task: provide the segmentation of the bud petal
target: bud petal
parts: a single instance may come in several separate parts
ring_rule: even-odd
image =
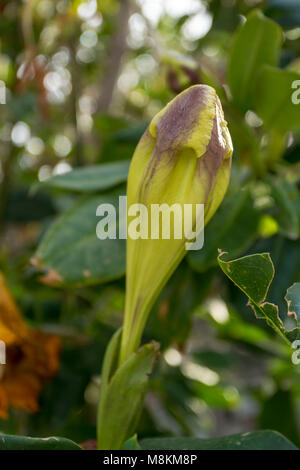
[[[127,196],[128,208],[133,204],[140,203],[147,207],[149,216],[152,204],[179,204],[182,209],[185,204],[204,204],[204,212],[205,224],[213,216],[224,196],[229,182],[232,150],[231,140],[220,102],[214,89],[205,85],[196,85],[182,92],[155,116],[139,142],[131,163],[128,180]],[[132,239],[128,233],[127,245],[126,288],[126,298],[125,315],[121,349],[121,362],[138,347],[149,311],[160,291],[185,254],[185,238],[177,239],[150,239]],[[196,230],[204,228],[197,226],[196,214],[192,223]],[[129,226],[132,217],[127,217]]]

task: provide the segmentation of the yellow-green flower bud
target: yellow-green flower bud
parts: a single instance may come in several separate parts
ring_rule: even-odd
[[[196,85],[182,92],[154,117],[138,144],[131,163],[128,180],[127,199],[129,214],[127,219],[128,227],[126,279],[126,298],[125,315],[120,357],[121,363],[138,347],[149,311],[162,288],[185,254],[185,244],[187,240],[184,236],[179,239],[174,236],[176,221],[170,239],[153,239],[150,234],[147,238],[144,233],[140,238],[134,239],[130,236],[130,224],[132,220],[130,208],[133,204],[143,204],[151,213],[152,204],[167,204],[170,208],[174,203],[182,207],[186,204],[204,204],[204,223],[208,221],[216,211],[224,196],[229,182],[232,150],[232,143],[219,99],[214,89],[205,85]],[[193,220],[193,227],[197,233],[201,228],[195,212]],[[150,230],[149,213],[146,217]]]

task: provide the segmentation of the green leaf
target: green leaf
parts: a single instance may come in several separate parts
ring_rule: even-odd
[[[225,261],[221,258],[224,253],[221,253],[218,259],[219,264],[224,273],[244,292],[249,299],[249,304],[252,308],[257,318],[266,320],[269,325],[289,344],[300,337],[300,329],[296,328],[292,330],[286,330],[280,317],[279,318],[278,306],[274,304],[265,301],[269,288],[274,276],[274,267],[271,259],[269,253],[256,254],[247,256],[231,261]]]
[[[292,443],[279,433],[272,431],[257,431],[255,432],[251,432],[226,436],[218,438],[207,439],[191,438],[182,438],[178,437],[168,438],[161,438],[145,439],[141,441],[142,450],[299,450]]]
[[[74,442],[68,439],[60,437],[36,438],[19,436],[11,435],[0,434],[0,450],[82,450],[80,446]]]
[[[298,282],[297,282],[287,289],[287,292],[285,298],[287,302],[288,306],[288,314],[294,316],[296,320],[298,325],[300,325],[300,283]]]
[[[277,213],[275,215],[279,225],[280,231],[284,236],[293,240],[297,239],[299,236],[299,231],[300,223],[297,206],[298,191],[295,185],[285,180],[269,176],[267,179],[271,186],[272,190],[271,194],[276,204]]]
[[[50,178],[44,182],[39,184],[39,185],[47,186],[52,188],[68,190],[79,192],[93,192],[106,190],[126,181],[129,169],[130,161],[121,161],[119,162],[107,163],[99,165],[94,165],[81,168],[77,168],[71,171],[61,175],[57,175]]]
[[[218,261],[221,268],[226,275],[248,296],[250,300],[256,304],[261,304],[265,299],[270,285],[274,275],[274,269],[272,261],[268,253],[264,253],[260,254],[251,255],[227,262],[222,260],[221,255],[218,260]]]
[[[146,130],[149,124],[149,122],[144,122],[140,124],[133,127],[131,127],[117,131],[114,135],[114,139],[118,142],[131,142],[135,144],[137,144],[143,134]]]
[[[156,338],[161,345],[161,349],[165,349],[173,344],[183,348],[190,334],[193,322],[193,314],[195,310],[205,299],[210,289],[213,278],[215,273],[213,269],[202,274],[196,273],[190,269],[188,265],[184,261],[177,269],[163,290],[156,303],[147,323],[147,338]]]
[[[235,37],[230,53],[228,73],[228,80],[232,95],[234,100],[239,107],[244,110],[249,109],[253,109],[253,89],[256,77],[259,70],[263,65],[276,65],[278,60],[280,46],[282,36],[280,27],[274,22],[266,17],[258,10],[254,10],[249,15],[246,22],[242,26]]]
[[[134,353],[130,355],[127,360],[117,367],[121,334],[120,329],[113,337],[108,347],[104,360],[101,377],[100,399],[99,401],[97,434],[98,432],[98,446],[100,450],[115,450],[122,449],[123,444],[134,432],[136,423],[140,413],[144,396],[146,390],[148,379],[153,367],[158,354],[159,344],[154,342],[144,345]]]
[[[39,268],[45,270],[46,274],[39,279],[46,284],[60,286],[78,286],[94,284],[101,282],[105,282],[122,277],[125,272],[125,240],[115,239],[99,240],[96,235],[96,226],[100,219],[96,215],[96,210],[99,204],[112,204],[116,209],[116,228],[118,236],[118,216],[119,192],[94,196],[82,199],[76,203],[53,223],[43,238],[33,259],[33,264]]]
[[[296,90],[292,88],[293,81],[300,80],[300,74],[289,70],[284,70],[273,67],[266,66],[261,69],[257,79],[255,91],[255,109],[258,114],[263,120],[265,126],[281,133],[285,133],[299,127],[299,105],[293,103],[292,96]]]
[[[247,250],[256,238],[259,219],[259,213],[254,208],[249,188],[241,191],[237,194],[233,193],[225,199],[223,203],[208,225],[205,229],[205,242],[203,248],[198,251],[190,252],[187,259],[191,267],[196,270],[202,272],[213,266],[217,265],[216,255],[220,246],[226,251],[230,252],[232,256],[238,256]]]
[[[124,443],[123,449],[126,450],[142,450],[137,439],[137,435],[136,434],[133,436],[128,440]]]
[[[266,3],[265,14],[275,19],[282,27],[286,29],[290,29],[298,27],[300,23],[300,19],[299,0],[269,0]]]
[[[282,433],[287,438],[292,440],[296,445],[300,445],[297,417],[296,401],[292,391],[292,387],[289,389],[276,389],[275,393],[270,396],[268,395],[264,398],[261,404],[261,410],[259,414],[258,421],[260,429],[271,429]]]

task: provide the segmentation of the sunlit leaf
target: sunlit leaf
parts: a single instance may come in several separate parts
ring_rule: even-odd
[[[262,118],[265,126],[270,129],[283,133],[290,131],[299,127],[299,106],[293,100],[293,94],[297,91],[293,87],[293,82],[300,80],[300,74],[292,71],[279,69],[273,67],[265,66],[259,71],[255,89],[255,109],[260,117]]]
[[[122,161],[120,162],[107,163],[99,165],[93,165],[81,168],[76,168],[71,171],[61,175],[57,175],[50,178],[41,184],[54,188],[68,190],[79,192],[90,192],[103,191],[126,181],[130,162],[128,161]]]
[[[246,21],[237,33],[234,40],[229,57],[228,80],[232,95],[235,102],[243,109],[253,109],[253,101],[254,83],[260,68],[264,65],[276,65],[278,60],[280,46],[282,37],[280,27],[274,22],[266,17],[258,10],[254,10],[249,15]]]

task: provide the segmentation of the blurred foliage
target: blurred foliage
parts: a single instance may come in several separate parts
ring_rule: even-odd
[[[183,2],[168,0],[30,0],[26,2],[3,0],[0,4],[0,79],[6,87],[6,104],[1,104],[0,139],[0,268],[28,324],[43,331],[58,334],[63,344],[59,373],[45,387],[39,399],[40,411],[32,415],[12,409],[8,420],[0,420],[0,432],[36,436],[60,435],[78,442],[94,439],[100,370],[105,348],[113,332],[121,325],[124,301],[125,244],[117,240],[100,241],[96,237],[96,207],[102,201],[110,201],[123,194],[129,160],[139,139],[153,115],[178,92],[195,83],[204,83],[215,87],[220,97],[233,139],[234,151],[231,184],[226,198],[205,232],[204,249],[187,256],[165,288],[154,308],[145,331],[145,341],[153,339],[161,343],[161,357],[154,371],[137,431],[139,438],[173,436],[212,437],[260,429],[276,429],[300,446],[300,368],[291,361],[293,350],[246,306],[246,297],[224,274],[218,266],[218,249],[228,251],[230,259],[256,253],[270,253],[276,272],[266,299],[277,304],[284,331],[293,329],[293,318],[287,317],[284,297],[288,288],[300,278],[300,105],[292,103],[292,95],[300,99],[292,84],[300,78],[300,0],[187,0]],[[259,267],[254,265],[252,277],[258,281]]]

